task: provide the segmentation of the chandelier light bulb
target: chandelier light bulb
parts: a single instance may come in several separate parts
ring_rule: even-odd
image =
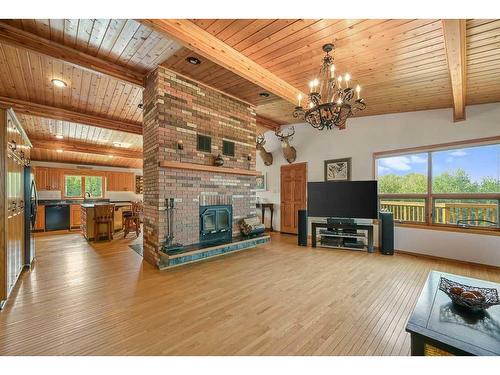
[[[312,92],[314,85],[314,81],[311,81],[309,82],[310,92]]]
[[[309,104],[309,108],[313,108],[314,105],[311,101]]]
[[[356,86],[357,97],[358,101],[360,98],[360,94],[361,88],[359,84]]]
[[[345,76],[346,88],[350,87],[349,86],[349,81],[351,78],[349,74],[350,73],[346,73]]]
[[[314,82],[314,87],[316,87],[317,88],[319,84],[319,81],[316,77],[313,82]]]
[[[342,76],[339,75],[338,80],[338,84],[339,88],[341,88],[342,80]]]
[[[333,63],[330,67],[331,74],[333,77],[335,70],[335,66]]]
[[[342,99],[339,98],[337,101],[337,104],[341,105],[342,103]]]
[[[298,95],[298,104],[299,108],[301,105],[302,95],[300,92]]]

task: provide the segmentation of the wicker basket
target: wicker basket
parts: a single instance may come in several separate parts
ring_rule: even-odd
[[[478,311],[486,309],[492,306],[500,304],[500,302],[497,289],[493,288],[483,288],[475,287],[463,284],[441,277],[440,280],[439,289],[449,296],[454,304],[467,308],[474,311]],[[485,298],[479,298],[475,299],[465,298],[460,295],[452,293],[451,289],[455,287],[459,287],[465,292],[479,292]]]

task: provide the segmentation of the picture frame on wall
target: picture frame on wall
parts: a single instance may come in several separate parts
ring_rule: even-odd
[[[267,182],[266,173],[262,173],[264,174],[257,175],[255,179],[256,179],[256,190],[259,191],[265,191],[267,187]]]
[[[324,163],[324,177],[325,181],[351,181],[351,157],[348,158],[337,159],[325,160]]]

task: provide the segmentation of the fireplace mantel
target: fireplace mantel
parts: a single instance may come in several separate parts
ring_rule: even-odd
[[[252,176],[256,176],[261,174],[261,172],[244,169],[238,168],[221,167],[192,163],[188,163],[173,161],[160,161],[159,166],[165,168],[181,169],[190,170],[218,173],[232,174],[239,175]]]

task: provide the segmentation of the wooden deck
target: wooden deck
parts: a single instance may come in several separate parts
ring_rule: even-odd
[[[271,243],[257,248],[200,263],[161,272],[146,263],[127,245],[141,240],[119,240],[89,245],[80,234],[46,235],[38,238],[38,259],[34,271],[24,274],[10,301],[0,315],[0,355],[293,355],[409,355],[409,335],[403,330],[428,272],[432,269],[500,282],[500,274],[497,270],[450,261],[435,260],[399,254],[392,257],[351,251],[303,248],[295,245],[296,237],[273,234]]]

